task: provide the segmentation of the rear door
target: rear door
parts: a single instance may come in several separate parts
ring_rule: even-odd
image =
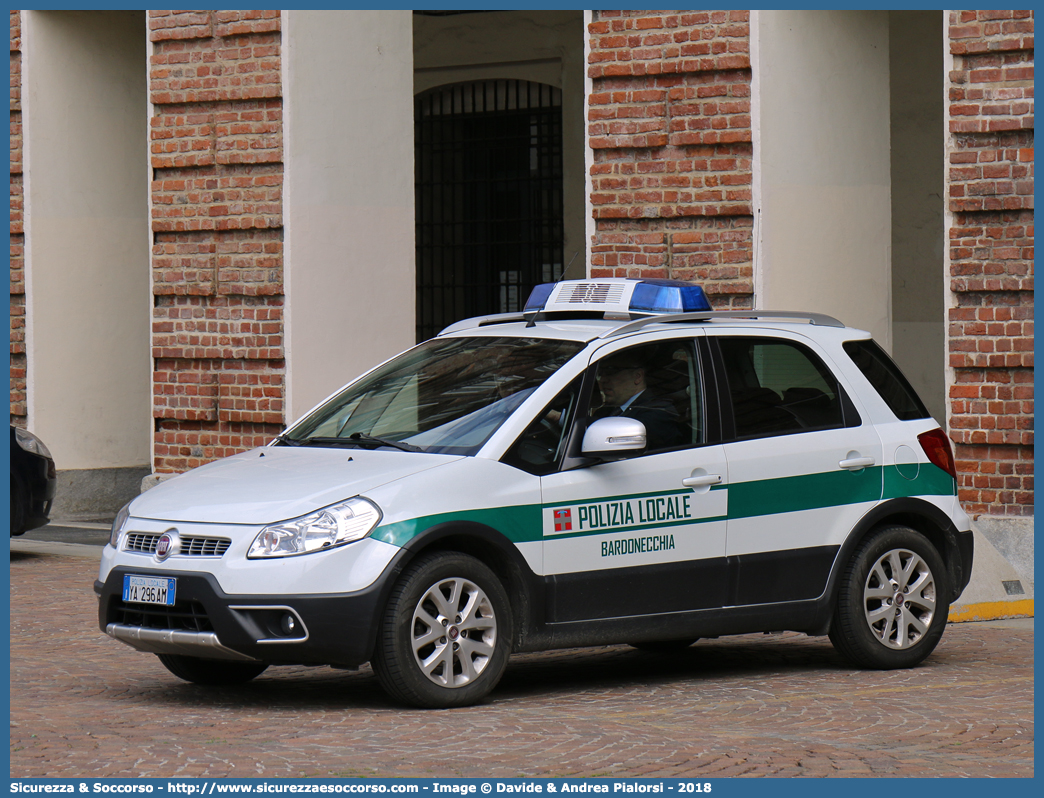
[[[718,370],[724,374],[722,398],[730,492],[726,552],[730,569],[728,605],[749,605],[816,598],[823,592],[832,563],[842,542],[865,512],[880,500],[882,493],[882,445],[875,428],[827,366],[825,353],[811,340],[794,338],[774,331],[760,331],[756,334],[709,334]]]

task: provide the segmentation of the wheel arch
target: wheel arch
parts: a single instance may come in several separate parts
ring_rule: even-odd
[[[860,544],[880,527],[894,524],[908,527],[924,535],[939,553],[946,567],[950,591],[949,601],[956,600],[967,584],[970,573],[970,533],[964,533],[969,539],[965,547],[959,539],[962,535],[946,513],[930,502],[914,497],[904,497],[887,501],[873,508],[862,517],[838,551],[831,569],[824,594],[825,601],[817,626],[816,634],[825,634],[833,619],[837,589],[845,567]],[[964,563],[966,550],[969,562]]]
[[[400,574],[419,557],[438,551],[463,553],[474,557],[489,567],[501,581],[511,604],[513,623],[513,650],[522,650],[543,615],[543,592],[540,588],[542,581],[533,571],[512,541],[496,529],[485,524],[469,521],[447,521],[431,527],[414,537],[403,546],[404,555],[398,564]]]

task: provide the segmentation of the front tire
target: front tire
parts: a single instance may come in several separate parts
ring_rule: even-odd
[[[465,706],[478,702],[494,688],[502,676],[510,654],[512,631],[511,607],[506,592],[493,572],[479,560],[461,553],[441,552],[422,557],[407,570],[393,590],[386,607],[372,664],[381,684],[390,695],[404,703],[427,708],[443,708]]]
[[[841,578],[829,637],[836,650],[857,667],[876,669],[896,669],[917,666],[935,649],[943,633],[949,609],[947,575],[943,560],[932,544],[919,532],[904,526],[886,526],[874,533],[857,548]]]
[[[159,660],[172,674],[185,681],[206,686],[226,686],[242,684],[250,681],[267,669],[268,664],[261,662],[244,662],[224,660],[213,660],[181,655],[157,654]]]

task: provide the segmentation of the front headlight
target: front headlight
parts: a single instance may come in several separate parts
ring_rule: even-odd
[[[44,457],[48,459],[54,459],[42,440],[32,433],[20,428],[15,428],[15,437],[18,444],[24,451]]]
[[[300,517],[265,527],[256,537],[247,553],[248,558],[286,557],[326,550],[358,540],[366,536],[381,520],[381,512],[377,506],[364,498],[356,497]]]
[[[118,544],[120,536],[130,517],[129,507],[131,502],[128,502],[119,510],[112,524],[110,535],[110,545],[114,548],[118,548]]]

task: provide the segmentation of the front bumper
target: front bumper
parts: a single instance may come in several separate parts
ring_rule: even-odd
[[[333,665],[354,668],[370,660],[379,622],[378,608],[382,605],[382,587],[394,570],[394,562],[374,583],[364,590],[344,594],[257,596],[225,594],[212,574],[119,566],[109,572],[104,582],[96,581],[94,587],[99,599],[99,627],[107,634],[139,650],[155,653],[178,654],[211,659],[237,659],[283,664]],[[122,602],[124,574],[131,574],[177,578],[176,603],[172,607]]]

